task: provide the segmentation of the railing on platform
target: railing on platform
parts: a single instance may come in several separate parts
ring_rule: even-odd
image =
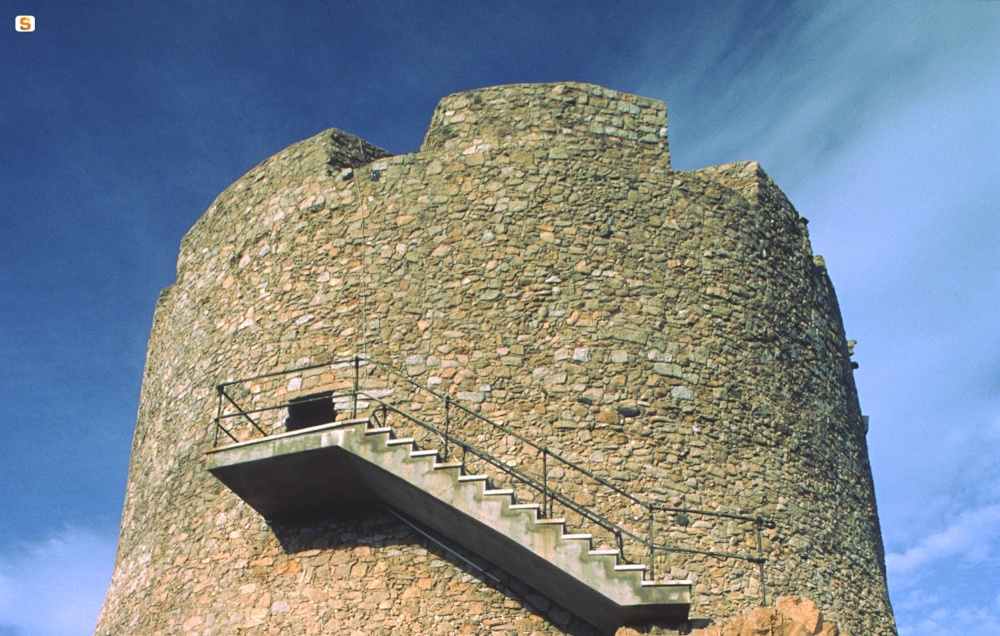
[[[648,578],[655,581],[657,554],[669,553],[699,555],[711,558],[740,560],[758,565],[762,604],[766,603],[765,565],[763,531],[765,527],[773,528],[774,524],[762,517],[670,506],[643,500],[598,475],[503,424],[493,421],[445,395],[417,383],[388,365],[360,356],[223,382],[217,385],[218,400],[213,445],[218,447],[221,434],[238,443],[259,436],[266,437],[283,431],[286,420],[275,419],[275,415],[311,402],[332,402],[342,411],[349,411],[352,419],[357,419],[359,411],[369,410],[368,420],[378,427],[387,426],[390,417],[399,418],[441,439],[441,460],[448,461],[456,451],[460,451],[462,470],[467,468],[470,457],[501,472],[515,485],[535,493],[540,500],[539,514],[544,518],[554,518],[556,506],[604,529],[613,539],[622,562],[631,562],[630,555],[645,554],[648,558]],[[668,543],[664,520],[668,514],[673,526],[689,528],[691,516],[711,517],[753,525],[754,554],[686,547]],[[531,474],[484,450],[456,433],[455,418],[462,415],[471,417],[489,431],[499,432],[524,444],[541,460],[540,474]],[[361,368],[379,370],[386,376],[443,404],[441,422],[432,423],[385,400],[395,389],[366,389],[361,382]],[[615,521],[563,492],[553,474],[571,474],[599,485],[603,495],[615,495],[627,502],[626,515],[631,515],[631,525],[621,519]],[[334,387],[311,399],[280,400],[282,394],[319,387]],[[311,387],[304,385],[303,377],[292,379],[289,387],[264,390],[263,383],[294,375],[312,378]],[[338,381],[331,371],[349,369],[353,378]],[[279,399],[278,403],[256,404],[262,400]],[[639,534],[638,526],[645,526],[646,537]],[[239,403],[250,399],[250,409]],[[626,550],[626,543],[638,549]]]

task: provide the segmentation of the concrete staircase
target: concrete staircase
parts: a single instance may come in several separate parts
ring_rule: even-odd
[[[322,425],[218,448],[208,452],[208,470],[268,520],[280,520],[313,514],[339,505],[375,502],[385,504],[483,557],[607,633],[612,633],[621,625],[637,621],[686,619],[691,597],[691,581],[644,582],[644,565],[618,564],[618,550],[594,550],[590,534],[567,534],[564,519],[540,519],[538,504],[517,504],[510,489],[490,489],[486,475],[464,475],[461,462],[440,463],[437,450],[418,450],[413,440],[394,437],[391,427],[373,428],[367,419]]]

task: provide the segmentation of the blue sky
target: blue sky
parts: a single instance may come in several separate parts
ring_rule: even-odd
[[[1000,3],[994,0],[879,2],[514,2],[78,3],[0,0],[0,470],[0,636],[91,634],[110,577],[148,333],[158,292],[173,282],[179,240],[220,191],[270,154],[331,126],[343,129],[398,154],[417,150],[438,98],[457,91],[510,82],[584,81],[667,101],[673,164],[681,170],[756,158],[809,220],[814,251],[825,256],[861,368],[856,373],[863,412],[871,416],[869,441],[897,621],[904,636],[1000,633],[1000,249]],[[36,32],[15,33],[14,17],[35,15]]]

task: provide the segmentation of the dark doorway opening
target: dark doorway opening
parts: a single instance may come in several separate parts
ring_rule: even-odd
[[[288,410],[288,416],[285,423],[287,431],[297,430],[336,421],[336,412],[332,399],[333,391],[326,391],[293,398],[289,401]]]

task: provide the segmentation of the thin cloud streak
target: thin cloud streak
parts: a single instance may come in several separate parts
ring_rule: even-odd
[[[966,511],[944,530],[927,537],[918,544],[902,553],[887,554],[886,561],[887,569],[902,586],[915,583],[911,576],[925,566],[935,561],[958,558],[970,561],[979,562],[995,559],[996,548],[1000,541],[1000,503],[983,508]]]

